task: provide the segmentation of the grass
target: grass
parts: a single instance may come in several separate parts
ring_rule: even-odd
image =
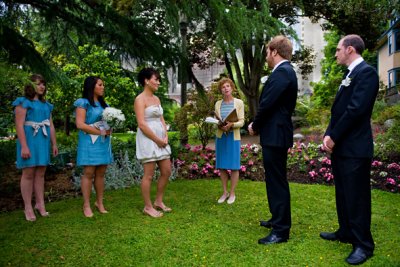
[[[344,260],[351,250],[351,245],[326,241],[319,238],[319,231],[334,231],[337,227],[333,187],[315,185],[291,184],[292,210],[293,224],[289,243],[267,246],[257,244],[258,239],[268,234],[268,230],[258,225],[259,219],[268,219],[269,215],[264,182],[240,181],[237,192],[237,201],[232,205],[215,203],[221,193],[219,180],[179,180],[170,183],[166,192],[165,202],[175,210],[159,219],[154,219],[142,214],[143,205],[139,187],[106,192],[105,203],[110,212],[104,216],[95,211],[95,217],[91,219],[84,218],[81,211],[82,202],[81,198],[71,199],[48,204],[47,208],[52,216],[48,218],[40,218],[34,223],[25,222],[22,210],[0,214],[0,266],[196,266],[347,266]],[[363,266],[400,266],[400,226],[400,195],[381,191],[373,190],[373,206],[372,231],[376,244],[375,255]]]

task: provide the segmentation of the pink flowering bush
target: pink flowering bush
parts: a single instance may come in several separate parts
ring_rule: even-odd
[[[322,150],[320,145],[313,142],[306,143],[296,142],[293,147],[288,150],[288,180],[292,182],[307,183],[314,183],[332,185],[334,184],[334,176],[332,172],[330,156]],[[215,178],[220,176],[220,171],[215,168],[215,151],[207,146],[203,151],[202,146],[194,146],[186,145],[178,154],[178,158],[173,161],[178,170],[178,177],[185,179]],[[398,162],[386,162],[374,159],[371,164],[371,187],[392,192],[400,192],[400,166]],[[263,181],[265,177],[262,158],[262,151],[260,146],[256,144],[245,144],[241,146],[241,164],[239,172],[241,179],[245,179]]]
[[[216,178],[216,176],[220,177],[220,171],[215,168],[215,151],[208,147],[203,151],[201,146],[185,146],[179,154],[178,159],[174,160],[175,167],[178,167],[179,176],[186,179]],[[241,165],[239,170],[241,179],[260,180],[264,180],[264,170],[262,164],[262,157],[261,148],[257,145],[246,144],[241,146]]]

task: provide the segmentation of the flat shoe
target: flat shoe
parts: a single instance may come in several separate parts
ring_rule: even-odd
[[[172,212],[172,209],[171,208],[164,205],[163,207],[155,204],[153,206],[155,207],[153,208],[160,209],[164,212]]]
[[[145,209],[143,209],[143,212],[144,214],[154,218],[158,218],[163,216],[163,213],[158,211],[157,210],[155,214],[151,214],[150,212]]]
[[[218,203],[221,204],[225,202],[225,201],[229,196],[229,194],[224,194],[218,199]]]
[[[233,204],[235,201],[236,197],[234,194],[232,197],[232,195],[228,198],[227,203],[228,204]]]

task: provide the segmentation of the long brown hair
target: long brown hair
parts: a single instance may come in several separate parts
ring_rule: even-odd
[[[24,87],[25,97],[31,100],[33,100],[36,94],[36,92],[35,88],[36,84],[34,84],[38,81],[46,86],[46,82],[41,74],[34,74],[29,77],[31,82]],[[41,102],[45,102],[45,96],[47,91],[47,87],[42,95],[38,95],[38,97]]]

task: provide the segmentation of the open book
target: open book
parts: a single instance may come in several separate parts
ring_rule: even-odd
[[[213,117],[206,117],[205,122],[218,125],[224,125],[228,122],[236,122],[238,121],[238,117],[237,113],[236,108],[233,108],[225,118],[223,121],[215,112],[215,118]]]

